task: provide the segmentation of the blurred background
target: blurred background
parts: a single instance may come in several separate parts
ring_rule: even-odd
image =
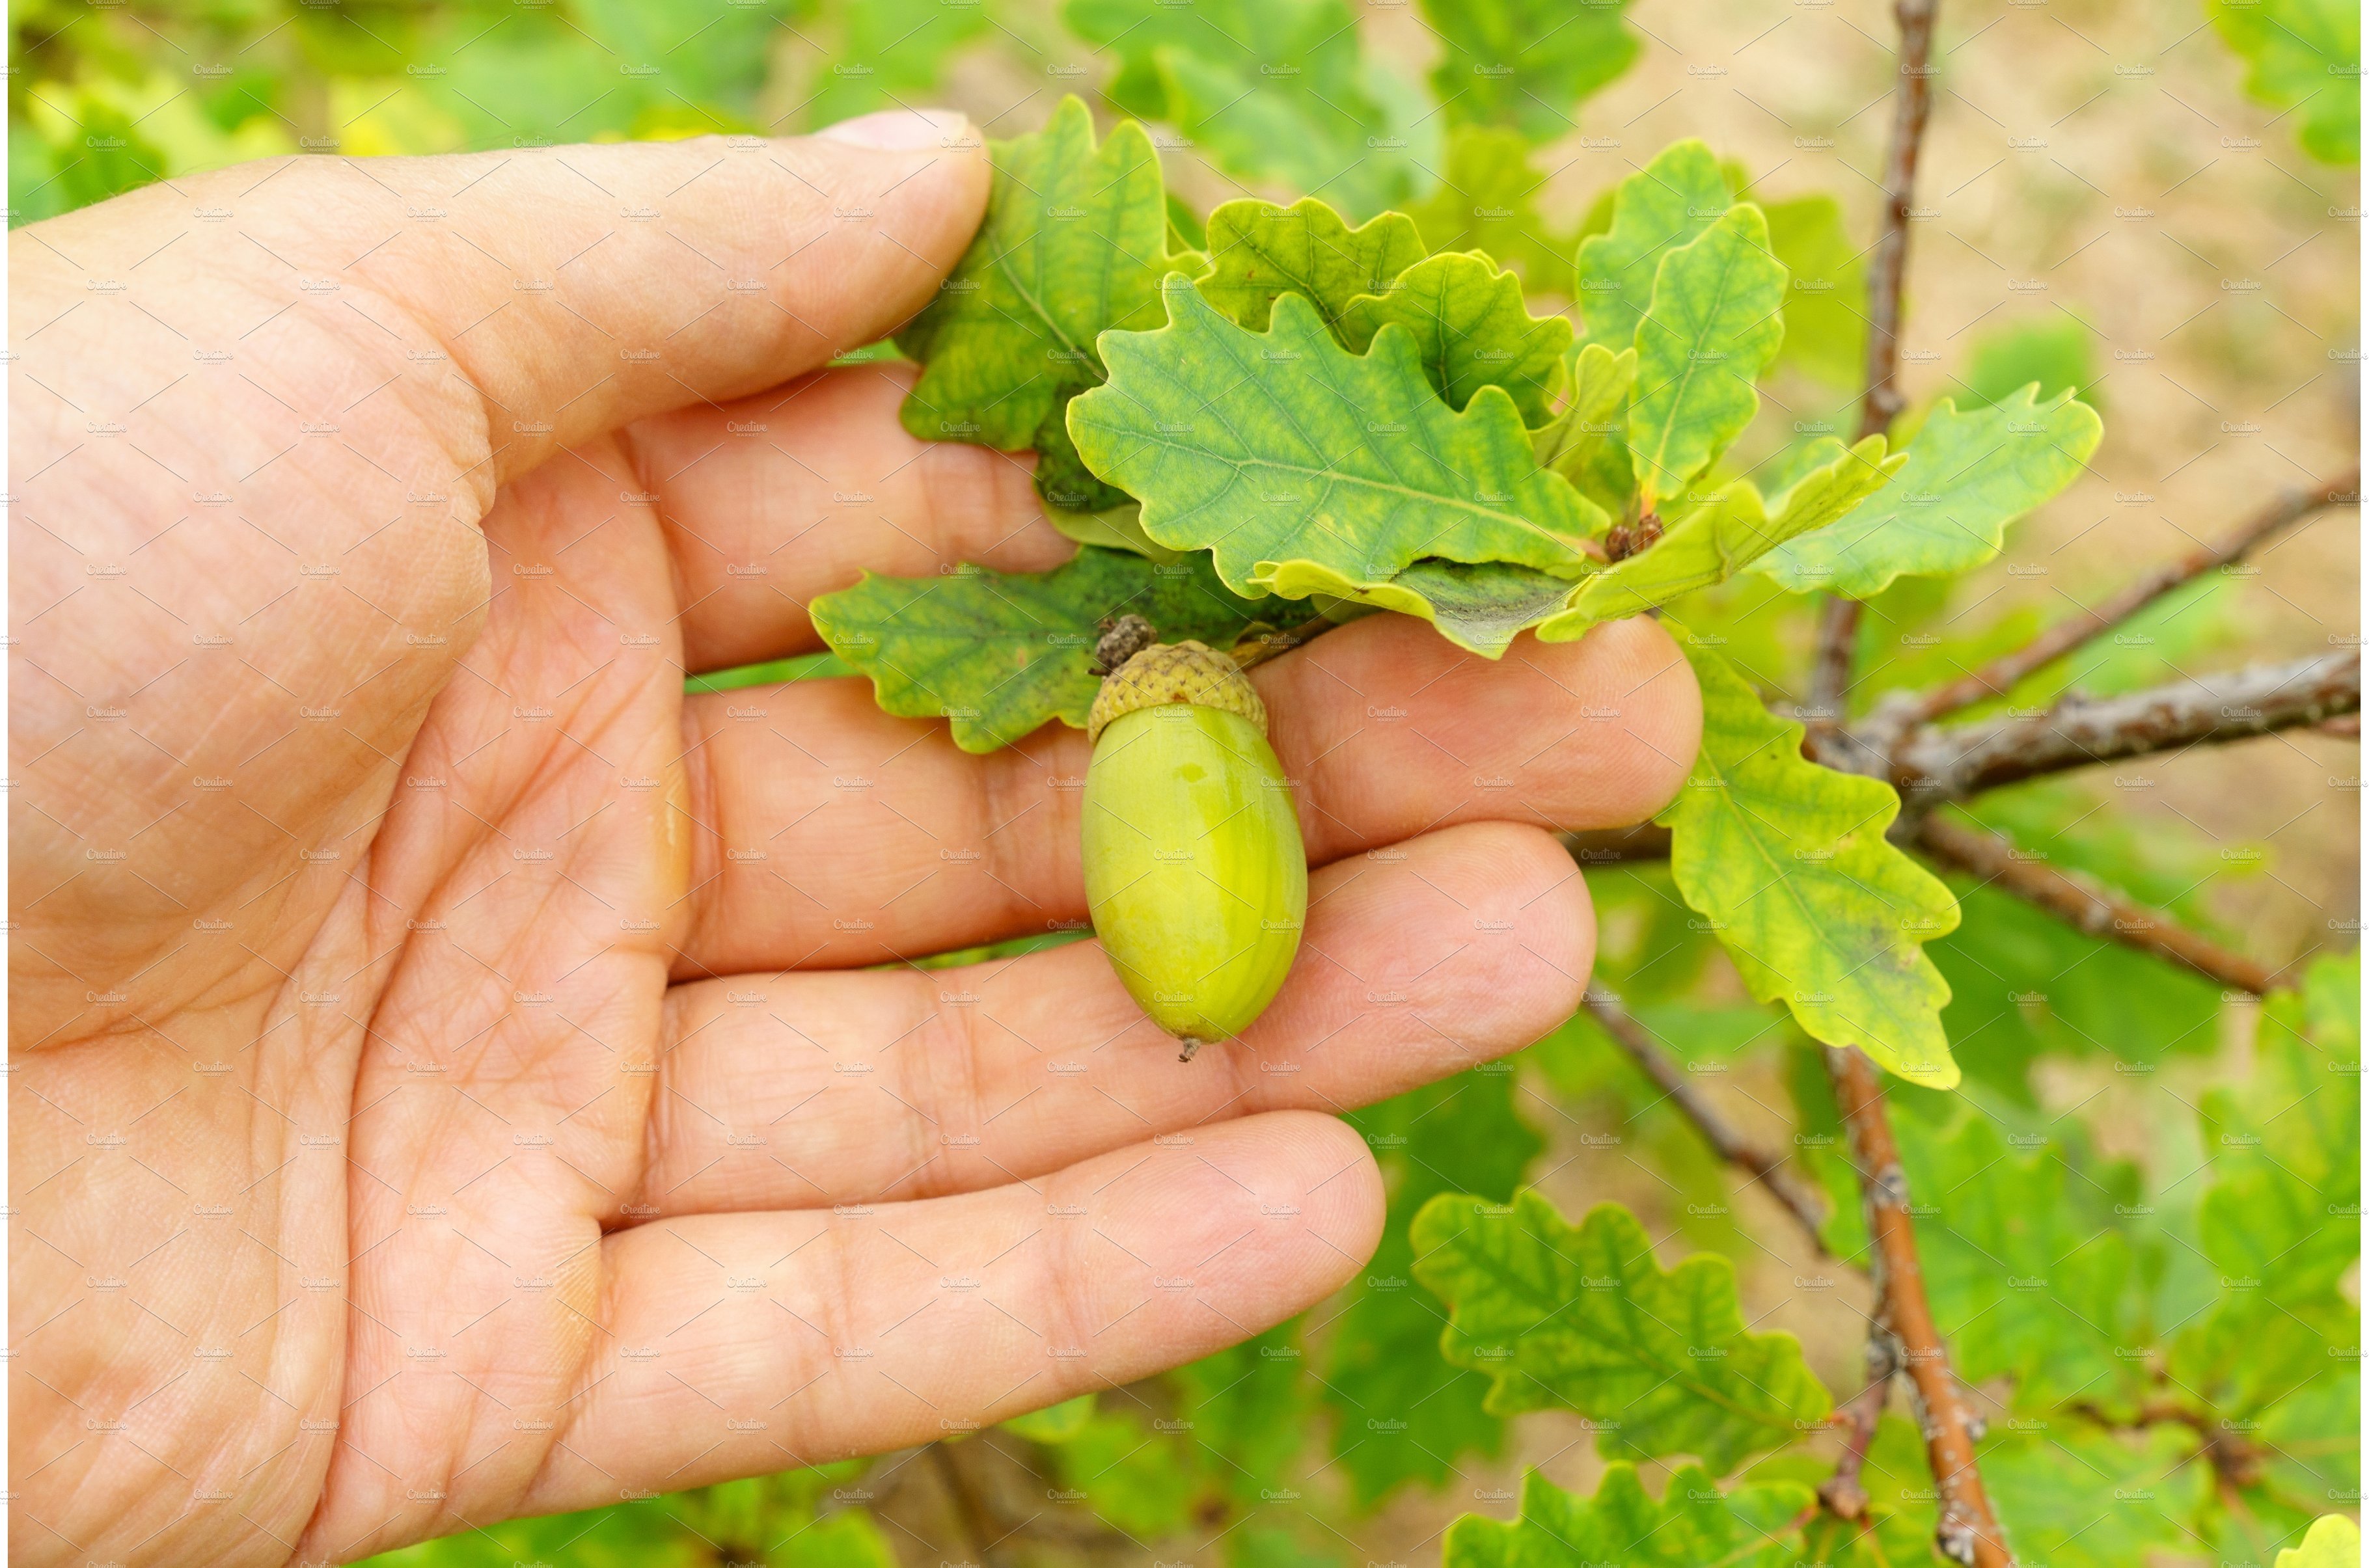
[[[1035,130],[1065,93],[1153,121],[1184,226],[1231,196],[1320,194],[1347,210],[1410,210],[1434,248],[1483,247],[1523,274],[1535,311],[1566,307],[1575,241],[1606,221],[1610,188],[1672,139],[1702,136],[1729,162],[1805,291],[1759,422],[1730,462],[1745,471],[1855,416],[1863,283],[1896,72],[1889,8],[1871,0],[1659,0],[1558,6],[1459,0],[476,0],[449,4],[20,0],[11,7],[10,226],[198,170],[278,154],[356,157],[719,133],[792,134],[887,106],[951,103],[998,139]],[[1867,616],[1859,699],[1951,676],[2151,565],[2227,533],[2281,487],[2325,482],[2357,461],[2359,420],[2358,12],[2348,5],[1944,0],[1902,335],[1912,404],[1990,403],[2033,381],[2095,403],[2107,432],[2087,476],[2011,532],[2004,556],[1966,579],[1902,581]],[[1393,1185],[1391,1239],[1345,1296],[1223,1358],[950,1445],[566,1517],[479,1529],[379,1561],[412,1564],[1224,1561],[1246,1564],[1433,1561],[1454,1514],[1510,1515],[1524,1466],[1585,1488],[1599,1468],[1580,1422],[1551,1414],[1501,1422],[1436,1351],[1439,1309],[1409,1282],[1403,1221],[1431,1192],[1539,1186],[1569,1213],[1616,1197],[1670,1246],[1733,1258],[1763,1328],[1794,1331],[1837,1392],[1859,1386],[1862,1281],[1827,1278],[1770,1202],[1737,1183],[1584,1019],[1515,1059],[1359,1115]],[[1966,924],[1933,949],[1956,994],[1946,1019],[1975,1105],[2005,1133],[2077,1147],[2089,1168],[2162,1192],[2163,1270],[2179,1275],[2181,1182],[2203,1162],[2194,1108],[2206,1084],[2243,1074],[2259,1007],[2139,954],[2077,936],[2001,894],[1960,884]],[[2358,734],[2302,731],[2045,781],[1986,798],[1975,814],[2274,966],[2356,946],[2359,920]],[[1810,1044],[1750,997],[1656,867],[1591,870],[1605,928],[1600,970],[1745,1129],[1834,1172],[1832,1109]],[[2358,641],[2355,514],[2335,510],[2036,676],[2012,701],[2118,689]],[[1802,691],[1811,616],[1755,576],[1688,608],[1775,696]],[[2065,1543],[2054,1562],[2254,1561],[2242,1522],[2123,1557],[2103,1538]],[[1578,101],[1548,103],[1464,66],[1485,51],[1581,56]],[[1904,1414],[1894,1413],[1869,1476],[1912,1488],[1920,1460]],[[834,673],[829,659],[701,676],[710,685]],[[1897,1089],[1906,1116],[1945,1119],[1946,1097]],[[2357,1436],[2324,1445],[2330,1473],[2357,1473]]]

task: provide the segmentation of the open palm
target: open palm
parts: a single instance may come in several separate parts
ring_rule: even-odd
[[[1090,944],[930,972],[891,961],[1078,922],[1081,735],[1058,726],[982,758],[840,679],[685,697],[683,675],[815,648],[805,604],[867,569],[921,575],[962,561],[1034,570],[1068,554],[1013,460],[901,432],[902,367],[819,368],[916,312],[970,238],[989,179],[976,133],[956,119],[888,116],[821,138],[249,165],[124,198],[13,236],[12,1425],[14,1548],[27,1562],[335,1562],[519,1513],[560,1510],[926,1440],[1167,1367],[1256,1333],[1338,1287],[1371,1253],[1382,1214],[1376,1167],[1337,1112],[1527,1044],[1574,1008],[1594,949],[1585,888],[1548,830],[1632,822],[1667,799],[1690,762],[1699,710],[1682,659],[1648,621],[1482,665],[1401,617],[1359,621],[1258,671],[1317,870],[1301,960],[1280,998],[1246,1038],[1182,1066]]]

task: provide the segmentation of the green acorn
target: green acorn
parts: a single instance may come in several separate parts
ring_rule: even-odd
[[[1147,1014],[1183,1045],[1180,1060],[1189,1061],[1199,1045],[1236,1036],[1258,1017],[1281,985],[1296,955],[1307,905],[1307,867],[1292,796],[1267,737],[1265,707],[1233,659],[1196,642],[1142,647],[1150,629],[1129,616],[1102,642],[1101,662],[1109,670],[1089,717],[1093,749],[1084,795],[1083,866],[1093,926],[1124,985]]]

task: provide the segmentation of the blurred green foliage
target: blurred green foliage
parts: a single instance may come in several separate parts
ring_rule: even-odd
[[[2079,320],[2067,315],[2060,319],[2016,324],[1987,331],[1975,337],[1962,375],[1965,392],[1959,400],[1961,407],[1989,406],[2002,402],[2025,386],[2036,383],[2043,401],[2069,387],[2081,401],[2103,408],[2098,387],[2096,334]]]
[[[758,131],[788,133],[907,101],[933,88],[946,57],[990,28],[981,6],[942,0],[757,0],[686,4],[659,0],[199,0],[91,6],[70,0],[21,0],[10,12],[16,61],[9,97],[11,223],[30,222],[153,182],[257,157],[306,152],[367,156]]]
[[[846,1505],[869,1494],[852,1483],[865,1466],[854,1462],[755,1478],[578,1513],[511,1520],[463,1532],[369,1560],[372,1568],[508,1568],[536,1562],[573,1568],[711,1568],[727,1563],[790,1568],[895,1568],[897,1560],[879,1527],[864,1508]]]
[[[2352,0],[2207,0],[2207,12],[2224,40],[2247,64],[2246,89],[2258,101],[2295,116],[2295,134],[2307,153],[2325,163],[2359,163],[2361,6]]]

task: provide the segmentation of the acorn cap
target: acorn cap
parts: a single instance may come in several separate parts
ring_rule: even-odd
[[[1126,714],[1148,707],[1178,702],[1210,707],[1248,719],[1264,736],[1269,728],[1264,704],[1233,659],[1194,640],[1173,644],[1157,644],[1137,653],[1104,679],[1091,710],[1087,726],[1090,741],[1097,741],[1104,727]]]

